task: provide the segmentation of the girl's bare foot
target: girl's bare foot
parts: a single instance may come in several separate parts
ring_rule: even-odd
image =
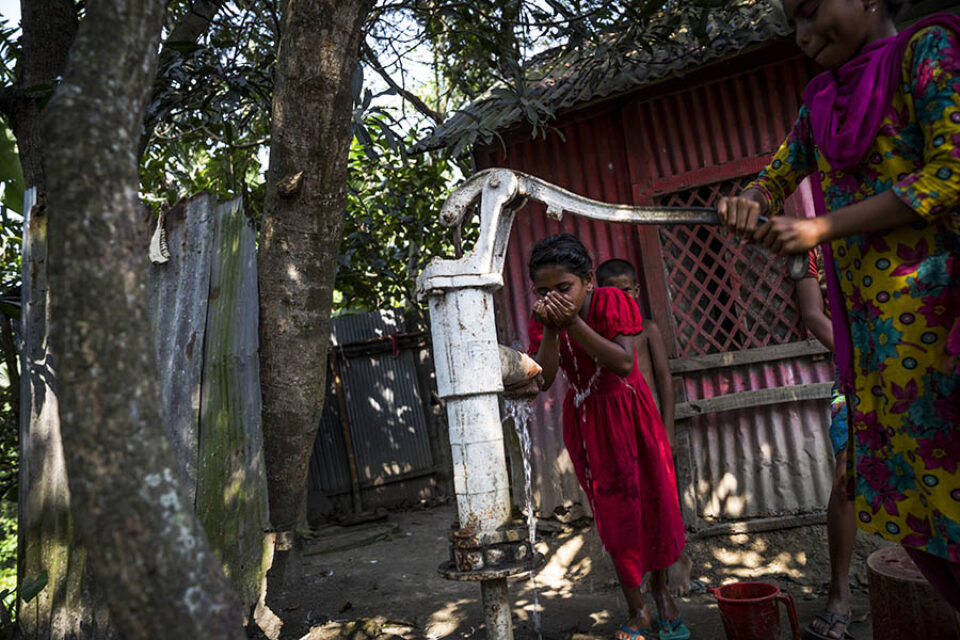
[[[653,595],[656,601],[656,606],[660,619],[667,621],[671,621],[680,616],[680,612],[668,590],[664,590],[658,593],[654,590]]]
[[[678,559],[668,570],[668,587],[671,595],[676,596],[682,596],[686,595],[690,592],[691,584],[691,574],[692,562],[689,556],[684,551]]]
[[[654,598],[659,618],[665,621],[672,621],[679,617],[680,613],[667,587],[667,570],[658,570],[651,573],[650,585],[651,593]]]
[[[631,617],[616,633],[617,640],[653,640],[656,634],[648,612],[645,608]],[[631,630],[628,633],[627,629]]]

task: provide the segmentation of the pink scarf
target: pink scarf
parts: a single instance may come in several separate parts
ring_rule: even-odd
[[[883,119],[899,85],[903,55],[911,38],[919,30],[932,25],[940,25],[960,34],[960,17],[947,14],[938,14],[927,18],[898,34],[867,45],[858,55],[836,70],[822,73],[809,82],[803,94],[803,100],[810,110],[814,142],[834,170],[847,170],[859,164],[877,136]],[[830,241],[822,245],[829,302],[832,316],[835,347],[834,355],[839,384],[845,393],[853,393],[854,370],[852,340],[843,297],[835,269]],[[819,174],[815,172],[813,182],[814,203],[817,216],[827,213]]]
[[[848,170],[859,164],[879,132],[880,126],[899,84],[903,55],[910,40],[917,31],[932,25],[940,25],[960,34],[960,17],[947,14],[938,14],[927,18],[898,34],[869,44],[855,57],[836,70],[822,73],[812,79],[803,92],[803,100],[810,110],[814,141],[834,170]]]

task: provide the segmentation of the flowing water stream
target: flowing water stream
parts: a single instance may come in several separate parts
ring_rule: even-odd
[[[532,487],[532,448],[531,425],[533,413],[532,402],[523,400],[506,399],[505,404],[506,420],[511,420],[517,433],[521,446],[525,484],[525,497],[529,540],[531,551],[535,557],[536,517],[533,504]],[[534,597],[534,605],[531,617],[538,640],[542,639],[539,593],[535,578],[535,571],[531,568],[530,581]]]

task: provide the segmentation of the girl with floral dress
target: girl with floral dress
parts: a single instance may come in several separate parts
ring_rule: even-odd
[[[858,526],[903,545],[924,574],[952,606],[960,611],[960,374],[955,357],[960,300],[960,17],[946,15],[931,16],[898,35],[892,20],[901,2],[872,0],[784,0],[784,9],[795,26],[799,48],[827,71],[814,78],[806,88],[796,125],[769,165],[740,196],[721,199],[717,209],[722,221],[737,233],[783,255],[802,252],[822,243],[834,326],[837,372],[850,407],[849,449]],[[758,216],[782,211],[783,201],[806,176],[812,176],[822,215],[807,220],[776,216],[758,227]]]

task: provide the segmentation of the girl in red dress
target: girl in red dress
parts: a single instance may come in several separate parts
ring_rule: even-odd
[[[671,453],[666,433],[649,389],[636,365],[634,337],[642,331],[641,316],[636,301],[615,287],[594,288],[592,260],[583,244],[569,233],[544,238],[534,246],[528,268],[537,298],[529,328],[530,352],[543,368],[544,386],[548,389],[561,369],[571,386],[563,405],[563,437],[579,481],[589,501],[603,546],[612,556],[628,606],[630,618],[617,634],[620,640],[645,640],[658,633],[661,640],[684,640],[691,637],[667,588],[667,569],[677,560],[685,544]],[[651,572],[650,588],[658,613],[656,631],[639,588],[645,572]]]

